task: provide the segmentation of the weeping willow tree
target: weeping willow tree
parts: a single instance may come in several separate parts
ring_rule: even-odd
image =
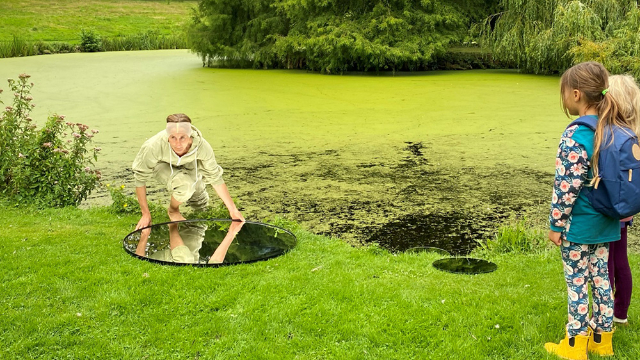
[[[429,68],[437,57],[445,52],[450,44],[460,42],[467,34],[470,23],[479,14],[486,16],[488,10],[497,5],[497,0],[256,0],[201,0],[189,26],[188,33],[191,49],[201,56],[205,65],[218,65],[235,67],[307,69],[331,73],[339,73],[349,70],[415,70]]]
[[[601,62],[613,73],[629,72],[640,79],[640,12],[637,1],[621,0],[586,0],[582,1],[562,0],[502,0],[500,4],[503,11],[488,17],[484,25],[483,40],[496,59],[512,63],[523,70],[536,73],[558,73],[579,62],[593,60]]]

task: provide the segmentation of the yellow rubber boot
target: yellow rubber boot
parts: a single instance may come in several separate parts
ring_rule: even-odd
[[[613,331],[607,332],[597,333],[590,328],[589,329],[589,335],[588,352],[597,354],[601,356],[610,356],[614,355],[612,344],[612,337]]]
[[[551,343],[546,343],[545,348],[548,352],[556,355],[564,359],[577,360],[587,360],[588,358],[587,352],[589,336],[577,335],[574,337],[569,337],[568,332],[565,337],[559,344]]]

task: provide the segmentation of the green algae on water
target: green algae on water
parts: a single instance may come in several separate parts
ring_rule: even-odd
[[[262,220],[282,216],[297,221],[313,232],[336,236],[354,244],[372,241],[392,243],[394,235],[383,230],[410,221],[440,229],[431,221],[440,218],[452,222],[450,230],[440,227],[441,234],[476,241],[487,237],[508,214],[533,212],[543,218],[547,212],[557,140],[568,121],[559,109],[557,77],[524,75],[511,71],[481,70],[401,74],[329,76],[301,71],[272,70],[268,71],[202,68],[199,58],[181,49],[143,52],[74,54],[0,60],[0,75],[6,78],[29,72],[36,84],[33,93],[37,106],[33,118],[41,122],[49,112],[65,114],[70,121],[81,121],[101,130],[95,141],[103,150],[97,165],[103,169],[106,182],[125,184],[131,194],[134,188],[130,164],[143,142],[162,129],[167,114],[182,112],[188,114],[213,147],[231,193],[248,219]],[[160,185],[150,184],[150,198],[167,202],[167,196]],[[88,204],[109,203],[106,192],[94,194]],[[414,241],[404,246],[418,246]]]

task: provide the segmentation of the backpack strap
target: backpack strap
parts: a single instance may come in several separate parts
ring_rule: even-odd
[[[575,125],[582,125],[586,126],[595,132],[596,130],[598,119],[597,117],[589,115],[584,115],[586,116],[582,116],[575,120],[570,123],[567,127],[567,128]]]

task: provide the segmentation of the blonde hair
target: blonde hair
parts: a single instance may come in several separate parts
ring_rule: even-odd
[[[603,65],[597,62],[590,61],[577,64],[565,71],[561,78],[561,99],[564,99],[564,95],[566,91],[575,90],[579,90],[585,99],[588,106],[596,109],[599,118],[594,137],[594,149],[591,161],[591,168],[593,177],[590,182],[590,186],[596,184],[598,177],[598,159],[601,147],[604,137],[605,128],[608,127],[611,134],[611,139],[613,142],[613,133],[612,126],[617,126],[631,128],[630,123],[621,113],[617,102],[608,91],[609,83],[608,84],[609,73]],[[569,110],[563,101],[563,108],[566,115],[570,117]]]
[[[177,123],[186,122],[191,123],[191,119],[185,114],[181,113],[178,113],[170,115],[166,118],[167,123]]]
[[[630,128],[633,130],[636,135],[640,135],[640,89],[632,76],[628,75],[614,75],[609,77],[609,92],[613,98],[617,101],[620,111],[627,120]]]

